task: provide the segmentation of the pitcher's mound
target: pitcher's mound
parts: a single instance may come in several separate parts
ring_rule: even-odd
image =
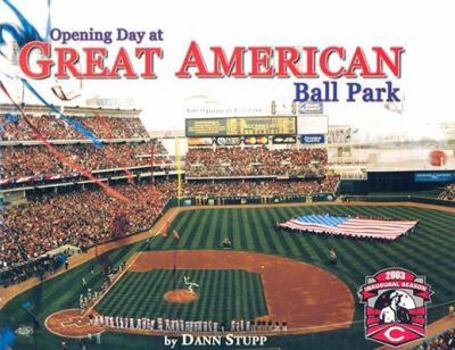
[[[197,293],[188,291],[187,289],[177,289],[166,292],[163,297],[166,301],[174,303],[188,303],[192,302],[197,299],[198,296]]]

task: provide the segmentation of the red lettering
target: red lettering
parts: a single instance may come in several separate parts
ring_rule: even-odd
[[[191,74],[187,71],[193,67],[197,69],[195,76],[204,77],[209,77],[211,76],[208,71],[198,45],[195,41],[191,41],[189,48],[180,69],[176,74],[177,77],[182,78],[191,78]]]
[[[208,70],[202,53],[196,41],[191,41],[181,66],[175,74],[178,78],[190,78],[194,76],[202,78],[224,77],[247,78],[287,78],[291,77],[302,78],[317,78],[320,74],[329,78],[359,78],[385,78],[390,74],[397,78],[401,78],[402,53],[406,51],[401,47],[391,47],[387,49],[380,47],[371,47],[367,57],[360,46],[349,52],[343,47],[333,46],[327,47],[319,53],[318,47],[307,47],[299,48],[290,46],[276,47],[263,46],[255,47],[234,47],[231,53],[227,54],[223,47],[217,46],[210,48],[213,70]],[[53,65],[56,65],[54,77],[61,79],[70,77],[83,78],[135,78],[156,79],[156,60],[163,57],[162,48],[139,47],[134,50],[135,58],[143,61],[143,71],[136,73],[128,52],[124,47],[119,49],[111,69],[105,66],[105,60],[108,56],[108,49],[104,47],[88,47],[82,49],[82,57],[76,49],[69,47],[54,48],[56,58],[51,59],[51,44],[42,42],[29,42],[21,50],[19,56],[19,66],[23,73],[30,78],[41,79],[50,77]],[[81,57],[86,61],[79,65]],[[367,59],[371,56],[370,63]]]
[[[36,79],[44,79],[49,77],[51,72],[51,68],[54,62],[50,59],[40,59],[36,61],[41,70],[34,72],[31,68],[29,64],[30,54],[36,49],[40,50],[41,55],[48,57],[50,56],[50,45],[49,43],[33,41],[34,42],[27,43],[21,50],[19,54],[19,66],[23,73],[29,77]]]
[[[278,54],[278,58],[279,66],[276,76],[282,78],[289,78],[290,74],[288,72],[288,68],[292,74],[296,77],[303,77],[303,74],[299,70],[296,65],[300,59],[300,54],[295,47],[278,47],[274,50],[276,50]]]
[[[67,70],[75,77],[82,77],[82,76],[75,66],[79,60],[80,57],[76,49],[72,48],[56,48],[55,51],[57,54],[57,72],[54,76],[60,79],[69,78]]]
[[[360,76],[369,78],[374,77],[378,77],[378,74],[372,73],[369,66],[364,53],[361,47],[357,47],[352,58],[348,68],[344,75],[347,78],[357,78],[356,70],[361,70]]]
[[[331,47],[324,49],[321,53],[320,60],[319,58],[321,71],[328,77],[333,78],[338,78],[342,76],[345,71],[344,68],[340,68],[336,71],[332,71],[330,68],[329,60],[331,55],[335,53],[339,56],[341,60],[345,60],[345,49],[341,47]]]
[[[107,77],[112,78],[119,78],[121,77],[119,73],[120,70],[124,70],[125,72],[122,76],[129,79],[138,78],[137,74],[136,74],[130,61],[129,56],[127,52],[124,48],[120,48],[112,69],[108,74]]]
[[[145,64],[144,72],[140,76],[147,79],[153,79],[157,78],[157,76],[154,72],[154,56],[159,56],[157,57],[162,58],[163,53],[161,48],[136,48],[135,53],[137,58],[139,58],[140,59],[143,55]]]
[[[377,69],[376,76],[381,77],[388,77],[385,73],[383,68],[384,64],[388,67],[391,72],[395,77],[400,78],[401,76],[401,54],[405,51],[403,47],[391,47],[390,49],[393,54],[393,59],[389,57],[383,48],[379,47],[373,47],[372,49],[376,54],[376,65]]]
[[[84,48],[83,50],[86,54],[87,58],[86,59],[86,71],[85,76],[90,78],[103,77],[107,75],[108,69],[104,67],[104,59],[108,54],[106,48],[99,47],[97,48]],[[100,68],[99,72],[95,71]]]
[[[306,53],[306,70],[304,76],[306,78],[315,78],[319,77],[319,76],[316,71],[315,66],[315,57],[317,52],[319,51],[317,47],[305,47],[303,51]]]
[[[252,59],[252,66],[251,71],[249,75],[254,78],[269,77],[274,77],[274,68],[270,65],[270,61],[272,54],[272,47],[250,47],[249,50],[251,51]],[[262,70],[265,69],[265,71]]]
[[[229,62],[222,47],[212,47],[211,50],[214,54],[214,68],[213,77],[217,77],[232,76],[236,78],[242,78],[247,76],[244,72],[244,58],[243,56],[247,49],[243,47],[238,47],[234,48]]]

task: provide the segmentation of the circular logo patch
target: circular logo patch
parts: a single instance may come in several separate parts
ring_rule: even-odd
[[[21,325],[16,329],[15,333],[18,335],[26,337],[30,337],[33,333],[33,329],[31,326]]]

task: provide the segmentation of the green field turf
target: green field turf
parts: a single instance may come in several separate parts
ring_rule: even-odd
[[[171,234],[165,239],[156,240],[153,244],[153,249],[217,249],[224,236],[230,236],[234,249],[256,251],[296,258],[320,265],[335,272],[355,291],[364,281],[364,277],[386,267],[395,266],[403,267],[426,276],[436,293],[432,299],[435,304],[442,303],[455,298],[454,269],[453,248],[455,241],[455,217],[451,214],[438,211],[400,206],[377,207],[369,206],[338,206],[321,205],[317,206],[228,209],[212,209],[182,212],[171,225],[170,231],[176,229],[182,238],[177,242]],[[286,220],[293,216],[308,213],[342,215],[382,216],[397,219],[416,219],[420,221],[415,232],[395,243],[385,243],[370,241],[360,241],[347,238],[315,236],[278,230],[275,226],[276,222]],[[338,251],[339,263],[335,268],[327,262],[328,251],[332,246]]]
[[[452,255],[455,242],[455,218],[453,214],[440,211],[395,205],[385,206],[334,206],[321,204],[316,206],[227,209],[212,209],[182,212],[172,223],[169,232],[176,229],[182,238],[177,242],[172,236],[155,238],[151,245],[151,250],[184,249],[218,249],[224,237],[229,236],[236,250],[255,251],[289,257],[320,266],[334,273],[347,284],[353,293],[364,283],[364,277],[386,267],[399,266],[427,276],[427,281],[435,291],[429,311],[429,320],[433,321],[446,313],[447,303],[455,299],[455,260]],[[275,229],[276,222],[286,220],[293,216],[311,213],[317,214],[381,216],[397,219],[416,219],[420,221],[415,232],[396,243],[384,243],[291,233]],[[37,294],[38,287],[17,297],[0,312],[0,324],[9,317],[13,326],[29,322],[23,311],[18,310],[19,304],[25,300],[40,299],[35,311],[41,323],[51,313],[57,310],[76,306],[80,289],[80,278],[87,275],[91,266],[97,266],[96,262],[91,262],[46,283]],[[272,338],[267,347],[277,346],[283,349],[314,349],[329,350],[374,349],[378,344],[364,340],[362,308],[357,303],[355,315],[356,322],[350,329],[324,333]],[[115,334],[103,334],[103,345],[89,348],[108,350],[131,348],[138,349],[164,349],[161,338]],[[121,261],[143,247],[141,243],[130,247],[121,248],[108,256],[111,261]],[[54,349],[58,339],[42,329],[39,333],[39,349]],[[334,246],[338,253],[339,263],[336,267],[327,262],[328,250]],[[20,349],[32,349],[32,340],[18,337],[17,343]],[[96,284],[100,276],[89,277],[89,283]]]
[[[161,317],[172,319],[197,320],[210,320],[222,322],[228,322],[234,319],[253,319],[267,314],[267,310],[262,285],[262,280],[260,274],[241,270],[178,270],[174,273],[168,269],[158,269],[145,272],[127,272],[95,309],[102,315],[140,318],[144,317],[153,318]],[[170,290],[178,288],[185,288],[183,281],[183,276],[189,276],[191,280],[197,282],[201,287],[195,289],[199,297],[193,302],[186,304],[167,303],[163,298],[164,293]]]

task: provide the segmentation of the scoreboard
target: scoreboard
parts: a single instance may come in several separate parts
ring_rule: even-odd
[[[217,118],[198,118],[186,119],[186,127],[185,129],[187,137],[200,137],[233,136],[262,135],[297,135],[297,120],[295,116],[260,116],[258,117],[239,117]]]

